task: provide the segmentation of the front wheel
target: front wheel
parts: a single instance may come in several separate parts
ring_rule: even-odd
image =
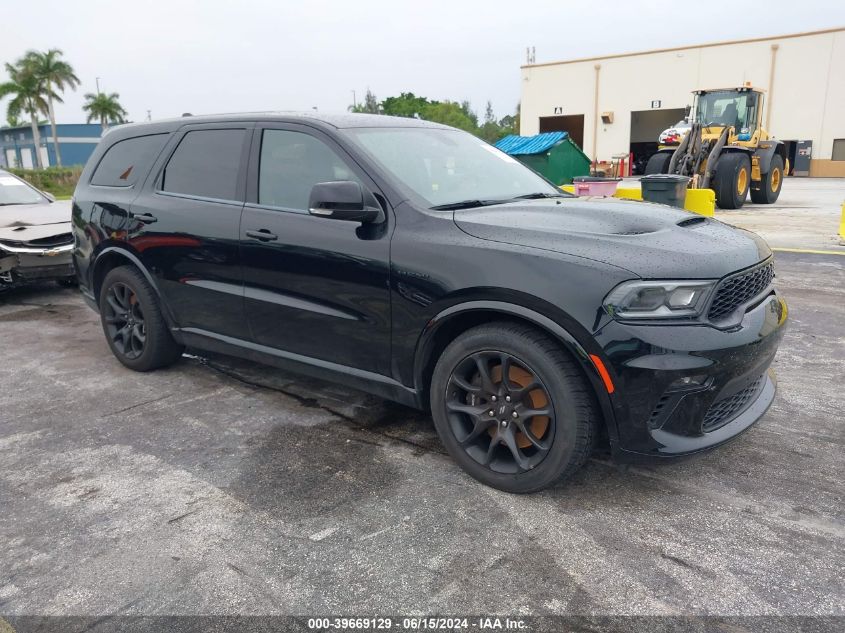
[[[449,345],[438,360],[432,379],[430,401],[436,429],[448,452],[465,471],[484,484],[509,492],[526,493],[540,490],[573,473],[586,461],[593,447],[598,417],[592,393],[579,367],[558,343],[530,327],[506,323],[495,323],[477,327],[465,332]]]
[[[99,305],[102,325],[108,344],[116,358],[125,366],[136,371],[145,372],[172,364],[181,356],[183,349],[173,338],[162,315],[157,296],[151,285],[135,267],[121,266],[110,271],[104,279],[99,298]]]
[[[751,164],[749,158],[746,154],[737,152],[729,152],[721,155],[718,159],[713,186],[715,193],[717,206],[722,209],[738,209],[743,205],[748,195],[750,183]]]

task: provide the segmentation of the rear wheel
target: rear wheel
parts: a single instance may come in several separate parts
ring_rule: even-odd
[[[783,184],[784,168],[783,159],[779,154],[772,157],[769,171],[761,179],[760,183],[755,183],[755,187],[752,187],[750,194],[752,202],[760,204],[772,204],[777,201]]]
[[[466,472],[483,483],[509,492],[526,493],[540,490],[573,473],[587,460],[593,446],[598,416],[590,388],[575,361],[554,341],[530,327],[505,323],[495,323],[477,327],[462,334],[446,348],[436,365],[431,383],[431,407],[436,429],[449,453]]]
[[[668,173],[669,164],[672,156],[672,152],[658,152],[650,157],[647,162],[645,169],[645,175],[660,174]]]
[[[173,339],[162,315],[156,294],[150,284],[138,270],[130,266],[121,266],[110,271],[104,279],[100,293],[99,304],[102,325],[108,344],[116,358],[127,367],[136,371],[147,371],[173,364],[181,355],[184,348]]]
[[[723,209],[737,209],[743,205],[747,197],[750,184],[750,171],[751,165],[749,157],[745,153],[731,152],[719,156],[713,186],[716,196],[716,205]]]

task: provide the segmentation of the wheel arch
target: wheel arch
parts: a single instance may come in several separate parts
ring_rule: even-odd
[[[772,159],[775,155],[779,155],[783,161],[785,166],[787,160],[786,151],[786,147],[783,141],[770,139],[766,141],[761,142],[754,153],[757,157],[761,175],[767,174],[770,169]]]
[[[152,288],[158,299],[162,314],[173,335],[177,336],[173,330],[175,322],[167,304],[163,299],[155,278],[144,265],[139,257],[130,250],[119,245],[111,245],[103,249],[97,256],[91,269],[90,276],[90,286],[95,303],[99,304],[99,299],[102,283],[108,273],[115,268],[126,265],[130,265],[136,268],[145,278]]]
[[[430,382],[437,360],[451,341],[464,332],[476,326],[499,321],[517,322],[536,328],[560,343],[565,350],[575,359],[591,387],[603,418],[608,434],[613,442],[618,436],[612,404],[603,380],[586,349],[568,329],[547,316],[527,307],[502,301],[479,300],[453,305],[443,310],[429,321],[417,344],[414,361],[414,379],[421,406],[428,409]]]

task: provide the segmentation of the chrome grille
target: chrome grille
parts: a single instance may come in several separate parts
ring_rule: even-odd
[[[718,286],[715,297],[709,309],[708,316],[709,320],[718,321],[731,314],[738,307],[762,293],[771,283],[774,277],[774,265],[770,262],[764,265],[743,273],[727,278]]]

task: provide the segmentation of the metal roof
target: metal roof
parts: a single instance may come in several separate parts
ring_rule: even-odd
[[[515,135],[511,135],[507,136],[495,143],[495,147],[510,155],[526,155],[542,153],[546,151],[564,139],[568,136],[567,132],[560,131],[543,133],[534,136],[526,137]]]

